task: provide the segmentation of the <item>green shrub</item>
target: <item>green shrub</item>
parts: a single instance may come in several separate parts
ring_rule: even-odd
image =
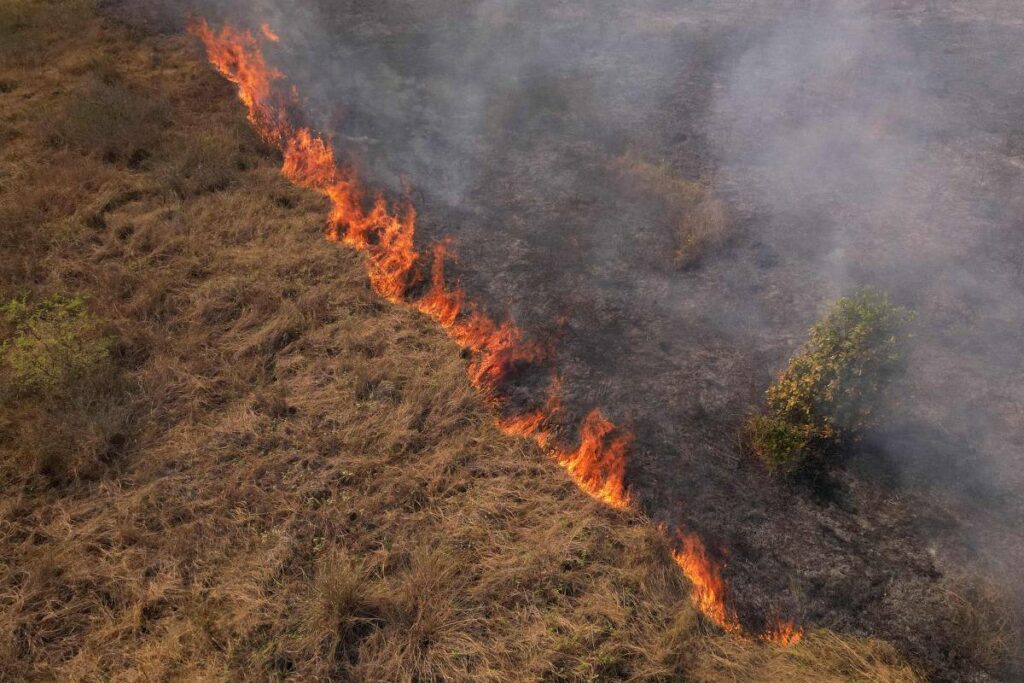
[[[37,393],[52,396],[66,395],[84,380],[94,376],[109,359],[110,337],[102,336],[80,297],[53,297],[36,304],[29,304],[23,300],[13,299],[3,304],[0,311],[5,329],[3,339],[0,343],[0,364],[5,369],[7,391],[17,395]]]
[[[850,297],[840,299],[810,331],[810,339],[767,392],[767,412],[750,418],[746,427],[747,444],[771,469],[791,473],[816,465],[826,464],[842,446],[857,440],[864,431],[877,425],[879,404],[887,385],[904,370],[906,350],[906,328],[914,315],[906,309],[892,305],[885,294],[867,287]]]

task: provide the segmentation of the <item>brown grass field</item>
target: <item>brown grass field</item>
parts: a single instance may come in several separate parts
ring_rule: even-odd
[[[562,470],[531,443],[503,436],[470,385],[458,349],[427,318],[380,300],[368,287],[361,257],[321,239],[325,204],[279,177],[279,159],[248,130],[242,107],[190,37],[149,35],[116,24],[82,1],[4,0],[0,16],[0,298],[43,313],[29,326],[4,318],[0,404],[0,680],[152,681],[175,680],[528,681],[913,681],[916,677],[888,644],[816,630],[790,649],[719,634],[690,607],[687,588],[659,534],[639,513],[609,511],[576,490]],[[84,308],[62,318],[39,305],[80,296]]]

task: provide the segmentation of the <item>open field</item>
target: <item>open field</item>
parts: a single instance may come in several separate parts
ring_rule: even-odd
[[[1018,679],[1023,642],[1011,624],[1024,612],[1019,568],[1024,560],[1022,487],[1024,282],[1020,270],[1022,150],[1020,73],[1024,70],[1021,5],[997,1],[854,0],[847,2],[698,1],[461,3],[390,0],[338,3],[309,0],[295,13],[229,2],[199,3],[210,22],[251,29],[269,63],[282,72],[281,89],[296,85],[307,123],[328,136],[339,157],[354,164],[367,185],[416,204],[418,244],[452,237],[459,257],[445,273],[493,316],[510,316],[530,339],[552,340],[565,410],[557,427],[570,444],[581,417],[594,406],[635,436],[624,473],[635,503],[658,522],[696,532],[719,562],[743,628],[756,633],[775,617],[891,640],[931,678],[953,680]],[[887,424],[849,454],[822,487],[811,491],[769,474],[741,450],[740,433],[746,417],[764,406],[764,392],[832,300],[865,285],[879,286],[916,313],[907,373],[879,411]],[[544,400],[545,386],[530,376],[511,380],[508,392],[528,405]],[[270,21],[280,42],[261,37],[262,22]],[[685,258],[689,243],[698,245],[699,259]]]
[[[294,680],[437,681],[485,680],[916,681],[891,645],[817,630],[788,650],[722,634],[697,615],[661,535],[637,511],[612,512],[579,492],[556,464],[528,442],[503,436],[467,379],[458,349],[426,317],[386,303],[369,289],[361,257],[321,239],[326,204],[279,177],[280,159],[252,134],[231,88],[210,70],[191,37],[153,35],[111,23],[88,1],[13,0],[0,9],[0,297],[24,304],[1,324],[5,349],[0,402],[0,680]]]

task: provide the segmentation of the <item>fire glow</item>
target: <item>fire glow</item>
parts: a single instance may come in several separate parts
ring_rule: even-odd
[[[238,94],[248,111],[248,119],[263,140],[280,150],[283,156],[282,174],[294,184],[325,196],[331,204],[326,233],[327,240],[343,243],[366,255],[369,279],[374,290],[392,303],[408,305],[434,319],[470,356],[468,371],[471,382],[500,412],[503,406],[501,384],[521,368],[538,364],[549,355],[544,345],[524,340],[520,329],[509,321],[496,322],[470,301],[460,287],[446,284],[444,264],[452,258],[446,241],[432,245],[429,278],[424,276],[424,259],[414,245],[416,210],[409,202],[394,207],[381,193],[368,198],[353,169],[339,163],[329,142],[306,127],[295,127],[287,118],[287,101],[273,85],[285,76],[266,64],[260,44],[252,33],[225,25],[215,32],[203,19],[192,21],[188,29],[204,43],[211,64],[238,89]],[[553,456],[583,491],[616,509],[628,508],[632,500],[625,483],[626,458],[633,438],[630,433],[617,427],[596,408],[581,421],[579,447],[568,451],[552,445],[551,419],[561,411],[558,377],[551,377],[548,400],[538,409],[499,418],[499,425],[506,433],[532,438]],[[693,585],[693,599],[699,610],[727,632],[743,633],[738,620],[727,604],[726,587],[718,566],[710,557],[698,536],[679,533],[674,559]],[[791,624],[781,623],[761,638],[787,645],[798,641],[802,633]],[[280,40],[268,24],[259,27],[265,39],[275,44]]]

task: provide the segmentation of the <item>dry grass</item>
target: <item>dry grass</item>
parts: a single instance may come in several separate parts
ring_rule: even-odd
[[[909,667],[905,665],[892,647],[878,641],[840,636],[828,631],[815,631],[806,636],[799,647],[773,651],[752,649],[733,640],[722,638],[707,641],[707,653],[700,659],[699,670],[695,678],[708,681],[730,681],[756,683],[773,683],[780,680],[789,683],[812,683],[842,681],[855,681],[861,683],[899,683],[916,679]]]
[[[705,185],[681,178],[666,164],[652,164],[631,152],[611,160],[609,167],[615,172],[631,180],[643,191],[666,203],[676,217],[676,227],[673,237],[675,247],[671,258],[676,267],[685,269],[698,265],[702,259],[720,249],[727,243],[732,233],[725,206]]]
[[[242,109],[185,37],[134,39],[92,17],[79,24],[56,22],[59,3],[20,2],[32,22],[0,21],[3,37],[38,46],[39,59],[0,58],[0,81],[18,84],[3,98],[6,145],[0,148],[3,294],[38,301],[57,294],[82,293],[112,343],[107,374],[66,387],[67,400],[59,404],[44,396],[0,403],[0,477],[0,680],[302,680],[433,681],[755,680],[765,670],[784,680],[914,679],[881,645],[823,635],[788,651],[714,634],[694,613],[660,536],[640,515],[605,510],[575,490],[562,471],[530,444],[501,436],[470,386],[458,351],[427,319],[382,302],[368,287],[359,257],[320,239],[324,205],[280,179],[275,158],[242,126]],[[113,129],[93,117],[108,105],[124,114]]]
[[[1004,596],[1012,594],[1012,587],[1005,585],[999,586],[975,576],[960,576],[947,577],[947,582],[953,588],[948,589],[940,623],[937,627],[945,630],[953,636],[949,639],[957,645],[950,653],[951,657],[972,659],[989,671],[1006,672],[1007,676],[1018,675],[1024,665],[1024,654],[1019,650],[1022,639],[1022,625],[1012,603],[1007,602]]]

